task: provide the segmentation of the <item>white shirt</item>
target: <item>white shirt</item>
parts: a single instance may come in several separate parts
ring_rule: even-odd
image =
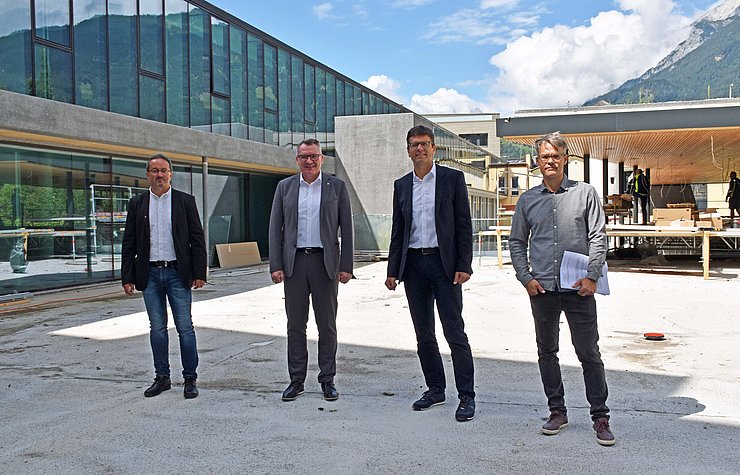
[[[153,193],[150,187],[149,215],[150,237],[150,261],[175,261],[176,257],[172,232],[172,222],[171,215],[172,203],[171,196],[172,187],[160,196]]]
[[[412,218],[409,243],[409,248],[425,248],[438,247],[435,220],[435,198],[436,176],[436,163],[423,179],[418,178],[416,174],[412,172]]]
[[[310,247],[323,247],[320,236],[320,214],[321,192],[323,174],[319,172],[319,176],[310,184],[306,182],[301,173],[300,178],[298,201],[298,215],[297,248]]]

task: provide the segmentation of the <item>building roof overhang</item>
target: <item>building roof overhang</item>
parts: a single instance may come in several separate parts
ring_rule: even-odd
[[[614,163],[624,163],[625,168],[638,167],[651,170],[651,181],[656,184],[716,183],[726,181],[730,170],[740,169],[740,99],[715,99],[714,100],[649,104],[596,106],[588,107],[517,111],[513,116],[497,119],[497,136],[521,144],[532,146],[537,138],[546,133],[559,130],[567,140],[570,154],[582,157],[586,155]]]

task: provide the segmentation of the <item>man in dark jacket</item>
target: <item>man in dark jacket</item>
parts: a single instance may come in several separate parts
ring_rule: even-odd
[[[168,336],[166,303],[168,299],[179,338],[183,371],[185,398],[195,398],[198,394],[196,383],[198,359],[195,334],[191,316],[192,288],[201,288],[206,284],[207,258],[204,234],[194,197],[171,188],[172,166],[171,160],[163,154],[156,154],[148,160],[146,173],[150,186],[149,191],[130,199],[122,245],[121,266],[123,290],[128,295],[133,295],[135,289],[143,292],[144,300],[150,322],[150,341],[152,349],[156,376],[154,382],[144,393],[146,397],[151,397],[171,388],[170,371],[168,355]]]

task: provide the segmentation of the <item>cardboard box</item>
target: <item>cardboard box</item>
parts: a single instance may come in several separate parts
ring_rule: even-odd
[[[608,201],[607,205],[613,208],[622,209],[630,209],[632,206],[632,195],[628,194],[618,194],[614,195],[608,195]]]
[[[670,203],[666,204],[667,209],[668,208],[689,208],[693,209],[696,207],[695,203]]]
[[[221,269],[245,266],[257,264],[261,263],[261,258],[258,247],[256,242],[243,242],[239,243],[216,244],[216,249]]]
[[[711,222],[711,227],[716,230],[723,230],[723,223],[721,215],[717,213],[699,213],[698,220],[704,222]],[[704,227],[710,227],[705,225]]]
[[[653,217],[656,221],[659,220],[666,220],[670,221],[681,220],[692,220],[692,208],[688,207],[682,208],[653,208]]]

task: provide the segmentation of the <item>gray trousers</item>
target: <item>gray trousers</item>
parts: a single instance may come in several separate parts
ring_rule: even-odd
[[[309,310],[309,297],[312,304],[319,335],[318,348],[318,362],[320,371],[318,377],[320,383],[333,381],[336,371],[337,336],[336,327],[338,280],[328,278],[324,265],[322,252],[307,254],[297,251],[293,274],[284,280],[285,304],[287,319],[287,349],[288,369],[291,381],[303,383],[306,377],[308,364],[308,354],[306,332]]]

